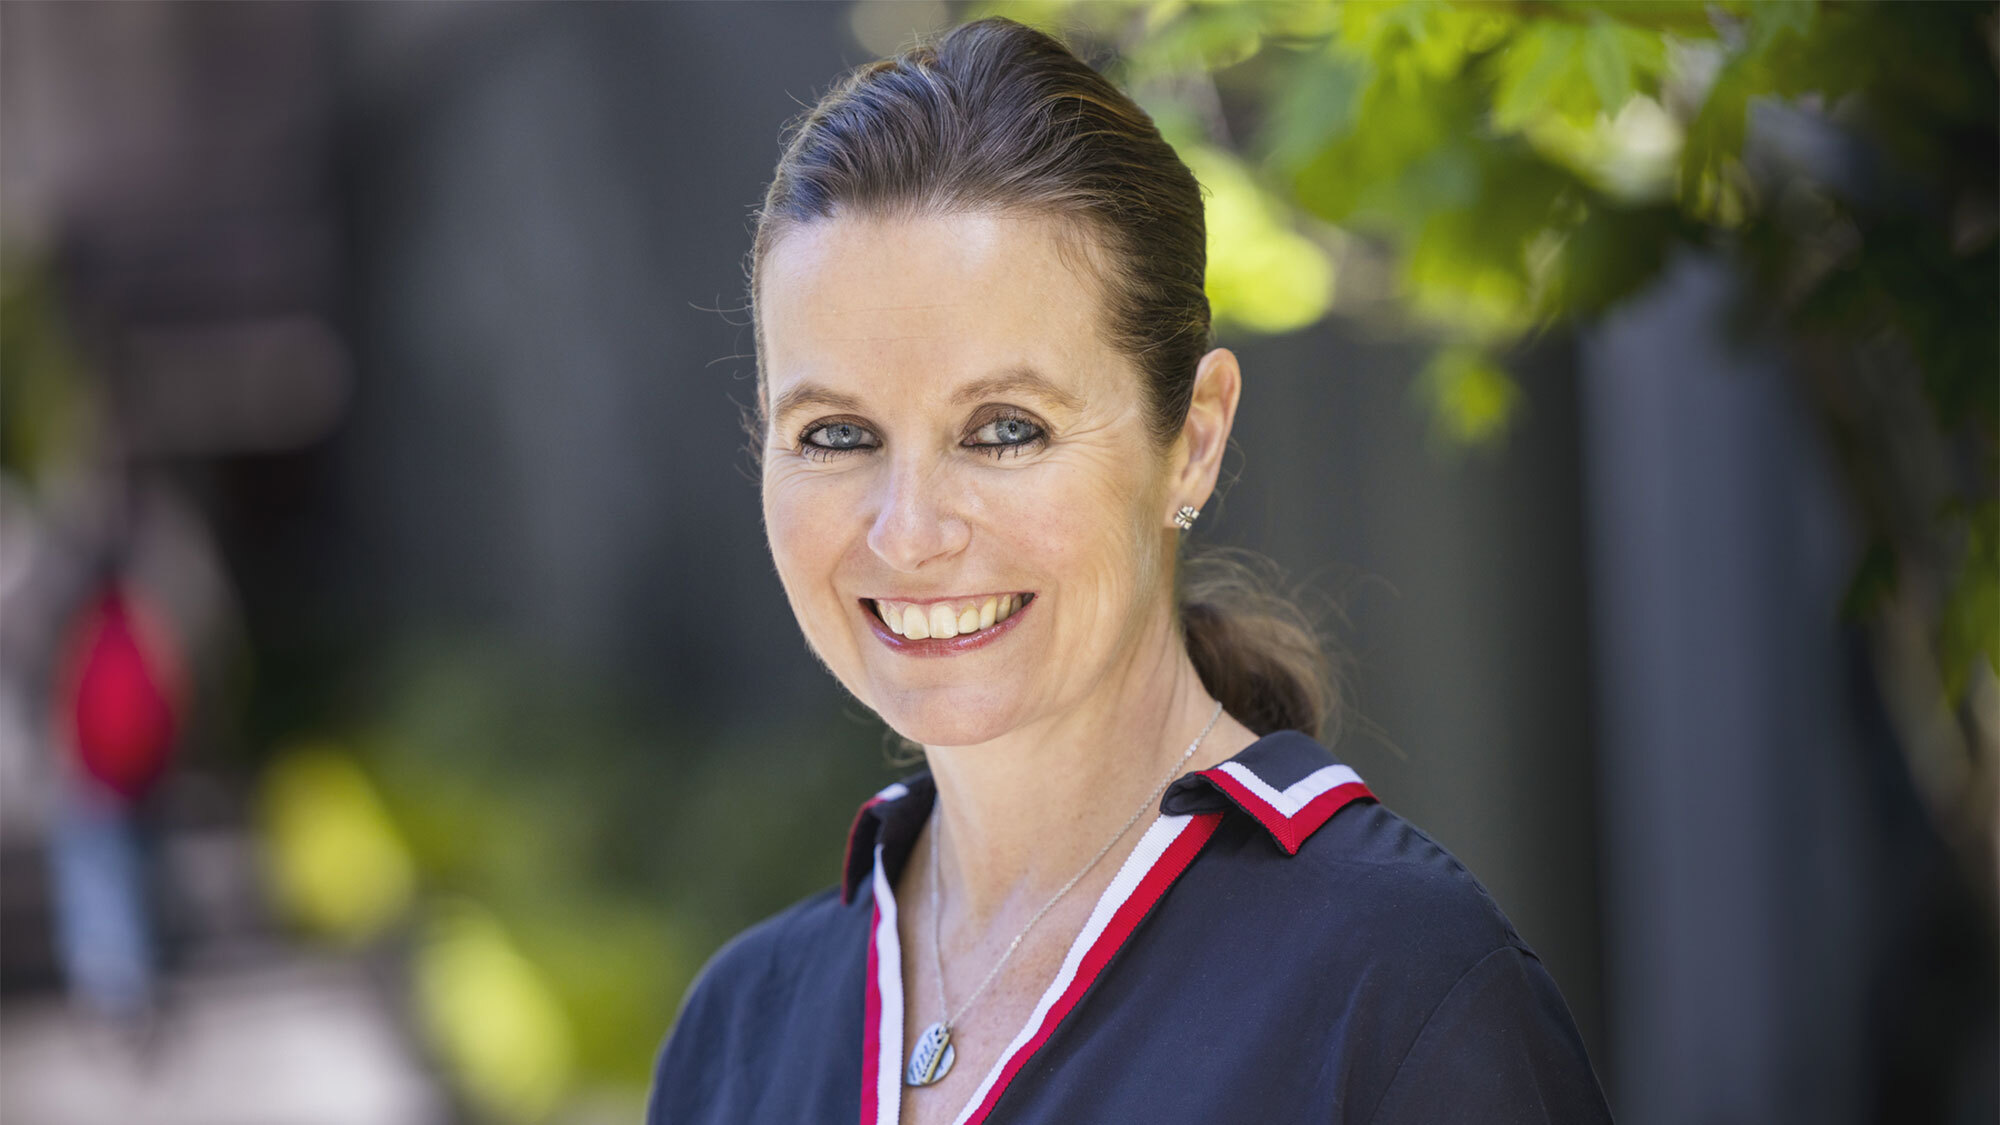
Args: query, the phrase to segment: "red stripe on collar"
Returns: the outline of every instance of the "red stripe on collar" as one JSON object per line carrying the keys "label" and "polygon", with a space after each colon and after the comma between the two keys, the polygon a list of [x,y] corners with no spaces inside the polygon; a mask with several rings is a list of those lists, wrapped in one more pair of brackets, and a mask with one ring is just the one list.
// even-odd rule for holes
{"label": "red stripe on collar", "polygon": [[1149,867],[1084,954],[1075,971],[1053,1003],[1047,1006],[1026,1042],[1019,1042],[1008,1052],[972,1114],[961,1118],[965,1125],[979,1125],[990,1114],[1012,1081],[1086,994],[1107,965],[1168,890],[1177,881],[1212,836],[1222,818],[1221,814],[1202,814],[1189,817]]}
{"label": "red stripe on collar", "polygon": [[1358,799],[1376,799],[1352,768],[1337,764],[1324,766],[1282,790],[1275,789],[1240,762],[1231,761],[1197,774],[1211,782],[1246,812],[1258,820],[1288,854],[1296,855],[1303,842],[1343,807]]}
{"label": "red stripe on collar", "polygon": [[878,902],[874,908],[870,929],[867,964],[867,985],[864,1014],[863,1071],[860,1122],[864,1125],[875,1125],[880,1119],[880,1080],[882,998],[879,984],[880,960],[878,952],[878,937],[883,924],[881,907]]}
{"label": "red stripe on collar", "polygon": [[[1076,1007],[1114,957],[1208,842],[1224,816],[1220,812],[1161,818],[1153,824],[1106,891],[1025,1026],[972,1095],[958,1119],[961,1125],[984,1122],[1018,1073]],[[900,949],[893,892],[882,869],[880,850],[875,852],[876,903],[870,942],[863,1052],[862,1125],[893,1125],[900,1111],[903,1004]]]}

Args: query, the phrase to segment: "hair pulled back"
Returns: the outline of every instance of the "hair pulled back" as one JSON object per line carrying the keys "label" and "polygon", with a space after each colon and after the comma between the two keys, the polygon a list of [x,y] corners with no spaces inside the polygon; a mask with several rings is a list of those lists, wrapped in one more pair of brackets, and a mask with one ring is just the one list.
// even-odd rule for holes
{"label": "hair pulled back", "polygon": [[[1058,40],[1009,19],[992,17],[960,25],[937,41],[855,69],[793,125],[757,220],[750,266],[753,314],[761,265],[774,243],[792,228],[842,213],[924,216],[982,212],[1020,213],[1055,218],[1084,236],[1104,299],[1108,341],[1133,360],[1143,380],[1149,432],[1162,448],[1171,445],[1185,422],[1199,360],[1211,347],[1210,309],[1204,288],[1206,237],[1200,185],[1142,109]],[[1319,734],[1335,706],[1326,661],[1311,625],[1289,601],[1270,593],[1253,568],[1233,557],[1214,557],[1178,571],[1180,622],[1191,658],[1206,688],[1232,715],[1259,734],[1287,728]],[[765,408],[759,369],[759,413]]]}

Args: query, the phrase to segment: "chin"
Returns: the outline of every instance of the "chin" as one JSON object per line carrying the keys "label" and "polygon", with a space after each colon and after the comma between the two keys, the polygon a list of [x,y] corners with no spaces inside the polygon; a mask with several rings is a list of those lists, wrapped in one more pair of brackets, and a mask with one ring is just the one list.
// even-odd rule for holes
{"label": "chin", "polygon": [[973,702],[953,699],[948,691],[917,692],[879,707],[877,712],[891,728],[904,738],[928,746],[958,746],[984,743],[1004,735],[1018,725],[1014,708],[993,700]]}

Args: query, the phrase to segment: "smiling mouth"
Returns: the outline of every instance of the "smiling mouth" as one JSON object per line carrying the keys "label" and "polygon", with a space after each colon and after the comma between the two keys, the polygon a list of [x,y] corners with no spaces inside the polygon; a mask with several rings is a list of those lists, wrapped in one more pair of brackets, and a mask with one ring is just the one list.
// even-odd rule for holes
{"label": "smiling mouth", "polygon": [[887,600],[864,599],[870,610],[889,631],[908,640],[945,639],[979,633],[1007,620],[1035,599],[1033,593],[1016,593],[981,598],[920,604]]}

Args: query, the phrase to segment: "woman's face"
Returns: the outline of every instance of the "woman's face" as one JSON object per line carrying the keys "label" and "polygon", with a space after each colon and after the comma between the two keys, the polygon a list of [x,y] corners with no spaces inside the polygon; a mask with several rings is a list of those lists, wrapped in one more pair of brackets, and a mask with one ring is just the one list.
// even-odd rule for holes
{"label": "woman's face", "polygon": [[846,688],[905,737],[930,745],[976,744],[1076,706],[1159,644],[1171,596],[1172,511],[1190,498],[1174,496],[1176,454],[1151,440],[1137,367],[1102,340],[1098,284],[1058,253],[1056,228],[1044,220],[985,213],[924,218],[837,217],[785,233],[762,262],[759,298],[767,413],[762,489],[767,532],[779,575],[810,646]]}

